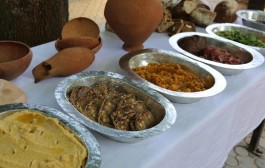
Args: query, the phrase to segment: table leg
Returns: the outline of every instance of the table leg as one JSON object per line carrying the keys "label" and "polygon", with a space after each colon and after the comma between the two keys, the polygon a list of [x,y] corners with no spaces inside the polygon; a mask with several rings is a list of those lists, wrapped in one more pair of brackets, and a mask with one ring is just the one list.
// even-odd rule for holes
{"label": "table leg", "polygon": [[264,119],[260,124],[253,132],[250,142],[248,150],[254,154],[259,156],[264,153],[258,148],[260,139],[262,134],[265,121]]}

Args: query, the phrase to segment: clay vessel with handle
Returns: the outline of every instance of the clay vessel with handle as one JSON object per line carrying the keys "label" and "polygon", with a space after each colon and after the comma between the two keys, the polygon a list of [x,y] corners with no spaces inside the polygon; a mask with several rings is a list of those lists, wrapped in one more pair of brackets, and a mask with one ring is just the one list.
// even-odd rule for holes
{"label": "clay vessel with handle", "polygon": [[48,78],[57,76],[59,77],[63,77],[78,73],[84,70],[90,66],[93,62],[95,58],[95,55],[90,49],[82,47],[70,47],[72,48],[67,48],[59,52],[50,58],[36,66],[32,71],[33,75],[35,79],[35,83]]}

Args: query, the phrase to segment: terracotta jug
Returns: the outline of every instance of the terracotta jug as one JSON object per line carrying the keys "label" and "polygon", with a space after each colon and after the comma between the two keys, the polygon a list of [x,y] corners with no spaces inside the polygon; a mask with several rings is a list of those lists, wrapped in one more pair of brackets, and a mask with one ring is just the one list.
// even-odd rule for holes
{"label": "terracotta jug", "polygon": [[108,0],[105,7],[104,15],[108,23],[112,29],[124,43],[123,48],[128,51],[135,51],[143,48],[143,44],[148,38],[155,30],[160,22],[163,16],[163,8],[162,4],[160,0]]}

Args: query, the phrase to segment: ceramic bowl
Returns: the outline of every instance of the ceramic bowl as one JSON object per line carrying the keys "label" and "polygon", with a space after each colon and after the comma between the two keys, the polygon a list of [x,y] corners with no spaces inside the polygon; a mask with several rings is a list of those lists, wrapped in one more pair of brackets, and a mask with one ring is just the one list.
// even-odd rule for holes
{"label": "ceramic bowl", "polygon": [[[163,96],[157,92],[147,87],[142,84],[137,82],[117,73],[100,71],[90,71],[88,72],[84,72],[68,77],[58,84],[55,90],[55,97],[58,103],[66,113],[74,118],[78,121],[83,124],[87,127],[98,132],[107,137],[116,141],[130,143],[137,142],[151,137],[159,134],[165,131],[171,127],[175,122],[177,115],[176,110],[172,103],[167,99]],[[139,131],[130,131],[120,130],[109,127],[102,125],[95,121],[87,117],[80,112],[73,106],[69,100],[69,93],[71,89],[75,87],[86,86],[90,87],[102,82],[107,83],[111,88],[116,89],[122,90],[122,93],[131,94],[136,96],[138,100],[143,101],[147,109],[151,111],[156,120],[156,125],[150,128]]]}
{"label": "ceramic bowl", "polygon": [[[164,50],[156,49],[144,49],[126,54],[121,58],[119,62],[120,66],[129,76],[138,81],[142,83],[146,86],[159,92],[173,102],[180,103],[192,103],[198,101],[203,98],[209,97],[217,94],[221,92],[225,89],[226,85],[226,81],[223,75],[211,67],[205,64],[187,57],[179,53]],[[188,70],[200,78],[205,84],[207,90],[196,92],[179,92],[166,89],[158,86],[144,79],[135,73],[133,69],[139,66],[145,66],[150,63],[169,63],[178,64],[184,68]]]}
{"label": "ceramic bowl", "polygon": [[79,18],[75,18],[69,21],[63,26],[62,30],[61,35],[63,39],[66,38],[77,37],[84,36],[93,37],[97,39],[99,38],[100,32],[99,26],[91,19],[84,17],[77,17]]}
{"label": "ceramic bowl", "polygon": [[62,38],[58,39],[57,39],[55,44],[57,48],[62,49],[73,47],[78,47],[93,48],[99,44],[99,40],[97,38],[85,36],[81,36],[77,37],[68,38],[60,39]]}
{"label": "ceramic bowl", "polygon": [[[209,65],[214,68],[220,72],[224,75],[234,75],[238,74],[247,69],[253,68],[259,66],[264,62],[264,58],[259,52],[252,48],[232,41],[225,40],[221,38],[207,34],[203,33],[193,32],[185,32],[187,33],[182,33],[174,35],[175,36],[170,37],[169,42],[172,47],[183,54],[191,58],[199,61]],[[240,60],[241,64],[230,64],[222,63],[214,61],[204,58],[200,57],[194,53],[196,51],[190,51],[190,45],[194,46],[198,45],[199,40],[203,40],[199,43],[204,45],[196,47],[197,53],[204,49],[208,46],[212,46],[219,47],[226,50],[233,55],[237,56]],[[190,44],[194,42],[196,44]]]}
{"label": "ceramic bowl", "polygon": [[3,79],[8,80],[12,80],[18,77],[19,76],[27,69],[31,62],[32,58],[32,52],[29,46],[21,42],[15,41],[0,41],[0,78]]}
{"label": "ceramic bowl", "polygon": [[101,37],[100,36],[97,40],[96,38],[96,43],[93,37],[87,37],[79,38],[81,37],[77,37],[75,38],[57,39],[55,42],[55,47],[58,52],[62,50],[63,49],[73,47],[85,47],[91,49],[91,51],[95,53],[95,54],[101,49],[103,42]]}
{"label": "ceramic bowl", "polygon": [[87,149],[89,154],[88,155],[84,168],[100,168],[101,162],[101,154],[100,147],[97,141],[94,137],[89,131],[88,129],[74,119],[62,112],[52,108],[40,105],[34,104],[28,104],[21,103],[17,104],[12,104],[4,105],[0,106],[0,119],[4,116],[9,115],[21,109],[26,109],[35,111],[47,116],[58,119],[61,124],[75,134],[75,135],[84,145]]}
{"label": "ceramic bowl", "polygon": [[260,10],[238,10],[236,13],[238,17],[242,19],[242,23],[246,26],[257,29],[263,31],[265,31],[265,12]]}
{"label": "ceramic bowl", "polygon": [[[217,32],[226,31],[239,31],[248,34],[250,34],[263,41],[264,43],[265,41],[265,32],[255,29],[247,27],[243,25],[236,24],[230,23],[222,23],[218,24],[213,24],[206,27],[206,31],[207,33],[212,35],[218,37],[225,39],[227,39],[216,34]],[[249,46],[255,49],[261,53],[261,54],[265,55],[265,48],[257,47],[249,45],[245,45],[248,46]],[[235,42],[238,43],[240,42]]]}

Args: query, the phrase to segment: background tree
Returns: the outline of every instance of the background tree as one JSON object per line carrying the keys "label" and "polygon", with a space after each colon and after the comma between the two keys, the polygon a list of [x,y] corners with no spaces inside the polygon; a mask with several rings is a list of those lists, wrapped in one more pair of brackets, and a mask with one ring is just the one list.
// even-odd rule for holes
{"label": "background tree", "polygon": [[11,40],[20,41],[25,43],[32,47],[40,44],[55,40],[60,37],[62,28],[64,24],[68,21],[69,14],[68,9],[68,0],[1,0],[0,7],[0,40]]}

